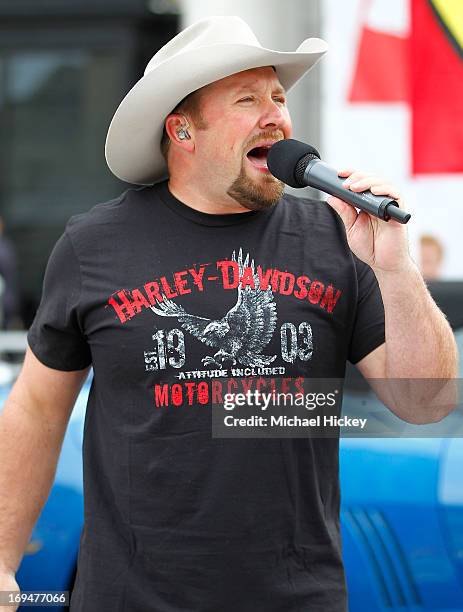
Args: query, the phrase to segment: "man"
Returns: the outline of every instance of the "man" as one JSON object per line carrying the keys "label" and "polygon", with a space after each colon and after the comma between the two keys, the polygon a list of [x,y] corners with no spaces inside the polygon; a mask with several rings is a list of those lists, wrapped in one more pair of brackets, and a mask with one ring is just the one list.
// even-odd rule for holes
{"label": "man", "polygon": [[[211,395],[216,377],[235,380],[241,371],[252,372],[248,380],[343,377],[347,358],[369,377],[455,376],[456,355],[452,332],[430,297],[408,252],[405,228],[393,222],[381,223],[333,198],[329,204],[283,196],[283,187],[266,169],[266,153],[273,141],[292,136],[285,92],[323,55],[327,45],[316,38],[304,42],[294,54],[263,50],[245,23],[235,17],[205,19],[180,33],[153,57],[142,80],[126,96],[111,123],[105,153],[113,173],[129,182],[152,185],[128,192],[70,221],[48,264],[42,301],[31,331],[24,367],[2,417],[1,484],[10,494],[2,503],[0,531],[5,584],[11,584],[30,531],[50,485],[59,448],[72,405],[91,363],[95,371],[85,423],[84,462],[85,518],[72,611],[236,611],[346,610],[346,595],[339,527],[338,439],[334,438],[282,439],[232,439],[211,437]],[[345,170],[351,188],[399,197],[393,188],[377,178]],[[410,422],[430,422],[444,416],[424,407],[416,410],[390,396],[388,406]]]}
{"label": "man", "polygon": [[435,237],[428,234],[420,235],[419,245],[420,243],[420,269],[424,279],[427,281],[439,280],[441,276],[441,272],[444,256],[444,248],[440,241]]}

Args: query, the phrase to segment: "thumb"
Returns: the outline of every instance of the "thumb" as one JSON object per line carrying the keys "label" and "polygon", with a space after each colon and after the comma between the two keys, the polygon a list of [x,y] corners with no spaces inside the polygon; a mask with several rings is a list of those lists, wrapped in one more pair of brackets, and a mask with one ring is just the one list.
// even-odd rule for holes
{"label": "thumb", "polygon": [[329,196],[326,201],[329,205],[333,209],[338,213],[342,220],[345,226],[347,232],[349,230],[355,222],[357,218],[358,214],[355,208],[342,200],[333,196]]}

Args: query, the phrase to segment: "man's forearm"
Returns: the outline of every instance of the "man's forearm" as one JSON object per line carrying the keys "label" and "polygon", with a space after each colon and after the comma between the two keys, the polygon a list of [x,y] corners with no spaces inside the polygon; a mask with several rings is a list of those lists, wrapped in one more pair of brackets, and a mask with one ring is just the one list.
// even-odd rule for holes
{"label": "man's forearm", "polygon": [[433,300],[419,271],[412,261],[408,269],[399,273],[374,270],[380,287],[385,310],[386,344],[386,378],[455,378],[458,372],[456,343],[450,326],[442,313]]}
{"label": "man's forearm", "polygon": [[26,396],[22,392],[13,390],[0,417],[0,570],[13,573],[17,571],[34,526],[50,491],[54,476],[64,433],[62,428],[48,422],[42,418],[38,418],[37,413],[28,409]]}
{"label": "man's forearm", "polygon": [[[374,270],[381,290],[385,311],[386,368],[385,375],[388,380],[401,379],[409,379],[408,396],[405,401],[426,408],[426,404],[443,387],[435,379],[443,381],[456,378],[458,374],[458,352],[452,330],[445,317],[433,300],[419,271],[412,261],[409,267],[399,273]],[[448,390],[434,406],[445,405],[448,399],[455,396]],[[436,410],[436,414],[429,413],[431,419],[443,417],[449,411],[443,407],[443,411]],[[405,382],[400,384],[391,383],[397,396],[399,389],[406,390]]]}

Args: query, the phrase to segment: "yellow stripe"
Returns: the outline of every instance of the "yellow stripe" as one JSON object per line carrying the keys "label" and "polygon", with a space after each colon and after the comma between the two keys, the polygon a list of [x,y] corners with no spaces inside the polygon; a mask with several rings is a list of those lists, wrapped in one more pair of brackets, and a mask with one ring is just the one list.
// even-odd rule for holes
{"label": "yellow stripe", "polygon": [[463,0],[431,0],[434,8],[461,49],[463,50]]}

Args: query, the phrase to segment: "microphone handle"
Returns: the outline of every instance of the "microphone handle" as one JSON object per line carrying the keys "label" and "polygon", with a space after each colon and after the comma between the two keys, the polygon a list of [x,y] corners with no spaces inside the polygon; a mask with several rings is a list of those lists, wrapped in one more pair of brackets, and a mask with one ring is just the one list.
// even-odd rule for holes
{"label": "microphone handle", "polygon": [[337,197],[350,204],[368,213],[387,222],[391,218],[403,224],[407,223],[411,217],[411,215],[399,208],[398,202],[388,197],[373,195],[370,190],[359,192],[354,192],[341,186],[345,179],[339,177],[336,170],[325,163],[317,159],[312,159],[308,164],[304,172],[303,181],[305,184]]}

